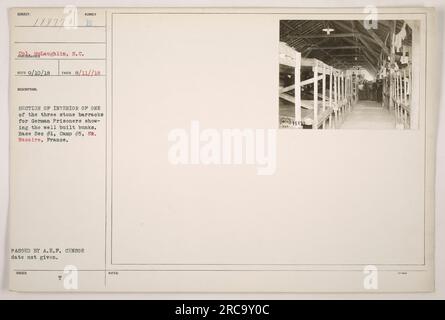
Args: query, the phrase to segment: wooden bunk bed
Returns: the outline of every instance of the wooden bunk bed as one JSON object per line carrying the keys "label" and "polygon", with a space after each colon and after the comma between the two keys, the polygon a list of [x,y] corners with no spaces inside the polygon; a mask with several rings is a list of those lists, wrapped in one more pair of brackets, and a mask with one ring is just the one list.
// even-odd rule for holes
{"label": "wooden bunk bed", "polygon": [[411,104],[411,80],[411,70],[410,66],[405,67],[405,68],[395,71],[391,74],[390,81],[392,82],[390,86],[391,90],[391,103],[394,108],[394,112],[396,121],[396,127],[400,129],[405,129],[410,128]]}
{"label": "wooden bunk bed", "polygon": [[[280,73],[292,74],[294,79],[294,83],[287,86],[280,87],[279,92],[279,97],[294,106],[294,113],[286,115],[280,114],[280,127],[291,128],[300,128],[309,127],[313,129],[326,128],[336,128],[343,120],[346,112],[351,110],[353,88],[352,73],[338,70],[316,59],[302,58],[300,53],[290,47],[285,42],[280,42],[279,62],[280,66]],[[313,86],[313,91],[309,91],[313,99],[302,99],[301,91],[309,86]],[[301,81],[301,71],[310,72],[311,77]],[[329,88],[326,87],[329,81]],[[289,93],[293,91],[294,95]],[[321,80],[321,87],[319,83]]]}

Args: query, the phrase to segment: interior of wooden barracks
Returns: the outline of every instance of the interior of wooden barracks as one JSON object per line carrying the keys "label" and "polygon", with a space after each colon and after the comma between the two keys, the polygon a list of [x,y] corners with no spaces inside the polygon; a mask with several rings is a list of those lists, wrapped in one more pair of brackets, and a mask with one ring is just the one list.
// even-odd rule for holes
{"label": "interior of wooden barracks", "polygon": [[419,52],[420,34],[418,21],[380,20],[374,22],[353,20],[281,20],[280,25],[279,64],[280,68],[279,107],[279,124],[281,128],[314,129],[409,129],[416,128],[418,124],[418,87],[419,61],[421,52]]}

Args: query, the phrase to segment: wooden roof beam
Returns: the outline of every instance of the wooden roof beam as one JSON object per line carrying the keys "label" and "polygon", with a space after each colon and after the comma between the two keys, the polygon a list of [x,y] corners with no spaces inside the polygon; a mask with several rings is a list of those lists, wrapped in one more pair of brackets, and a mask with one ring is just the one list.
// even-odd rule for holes
{"label": "wooden roof beam", "polygon": [[333,54],[335,53],[331,54],[332,56],[337,57],[362,57],[363,55],[362,53],[348,54]]}
{"label": "wooden roof beam", "polygon": [[350,37],[354,37],[358,35],[358,33],[332,33],[328,35],[329,34],[319,34],[315,35],[311,34],[305,35],[295,35],[291,33],[289,34],[287,34],[286,37],[294,37],[300,39],[310,39],[329,38],[337,38]]}
{"label": "wooden roof beam", "polygon": [[[355,26],[360,29],[362,30],[361,37],[363,37],[363,40],[370,40],[380,46],[380,47],[385,53],[388,57],[390,54],[389,50],[387,47],[380,37],[371,29],[367,29],[359,23],[355,23]],[[366,35],[367,32],[370,36],[370,37]]]}
{"label": "wooden roof beam", "polygon": [[[377,52],[374,49],[373,45],[366,41],[371,39],[373,41],[375,40],[368,36],[363,36],[362,32],[357,34],[359,35],[355,38],[362,44],[362,48],[364,52],[369,51],[370,53],[376,61],[376,64],[379,60],[379,57]],[[350,30],[351,30],[356,33],[357,33],[357,24],[354,20],[351,20],[351,25],[342,21],[336,21],[337,26],[341,28],[342,30],[346,32]],[[348,38],[343,39],[353,45],[357,43],[353,40]],[[358,28],[362,28],[361,24]],[[368,57],[369,58],[369,53],[367,53]]]}
{"label": "wooden roof beam", "polygon": [[384,43],[376,33],[372,30],[368,30],[368,31],[376,42],[377,42],[386,55],[388,56],[390,55],[390,51],[389,50]]}
{"label": "wooden roof beam", "polygon": [[360,49],[363,47],[359,45],[352,45],[350,46],[334,46],[316,47],[312,47],[309,49],[314,50],[333,50],[350,49]]}

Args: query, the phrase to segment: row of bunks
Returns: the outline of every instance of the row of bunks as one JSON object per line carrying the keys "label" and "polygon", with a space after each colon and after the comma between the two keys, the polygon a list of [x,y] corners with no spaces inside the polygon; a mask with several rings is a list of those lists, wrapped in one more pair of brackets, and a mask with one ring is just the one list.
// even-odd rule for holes
{"label": "row of bunks", "polygon": [[328,129],[338,128],[344,119],[347,112],[351,111],[352,104],[355,99],[354,92],[356,92],[356,87],[354,81],[354,73],[351,71],[338,70],[316,59],[301,58],[301,54],[283,42],[280,42],[280,53],[279,57],[280,73],[286,75],[294,81],[286,85],[280,85],[279,92],[279,96],[285,103],[292,104],[293,113],[280,114],[280,127],[297,128]]}
{"label": "row of bunks", "polygon": [[392,83],[390,86],[391,90],[390,94],[391,104],[393,108],[396,121],[396,127],[400,129],[405,129],[410,128],[411,98],[411,80],[411,68],[409,64],[408,66],[402,69],[392,72],[390,79]]}

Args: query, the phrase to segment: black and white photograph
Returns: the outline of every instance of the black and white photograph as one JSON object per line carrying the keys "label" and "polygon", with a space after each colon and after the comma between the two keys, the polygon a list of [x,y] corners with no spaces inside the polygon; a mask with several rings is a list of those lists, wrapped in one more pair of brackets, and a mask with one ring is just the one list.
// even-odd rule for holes
{"label": "black and white photograph", "polygon": [[416,76],[418,69],[420,39],[419,34],[419,21],[391,20],[280,20],[279,67],[279,128],[319,129],[416,129],[418,125],[418,89]]}
{"label": "black and white photograph", "polygon": [[[0,76],[0,154],[0,227],[4,236],[0,244],[0,299],[173,299],[171,304],[155,304],[165,315],[159,319],[268,318],[285,319],[300,309],[272,305],[267,299],[420,299],[445,297],[445,224],[437,216],[445,207],[445,136],[443,38],[445,2],[436,1],[387,4],[358,0],[333,3],[300,0],[286,4],[230,4],[226,6],[184,3],[177,6],[142,2],[135,7],[107,0],[90,7],[79,1],[53,0],[43,5],[26,0],[1,0],[0,57],[5,71]],[[156,312],[146,307],[149,318]]]}

